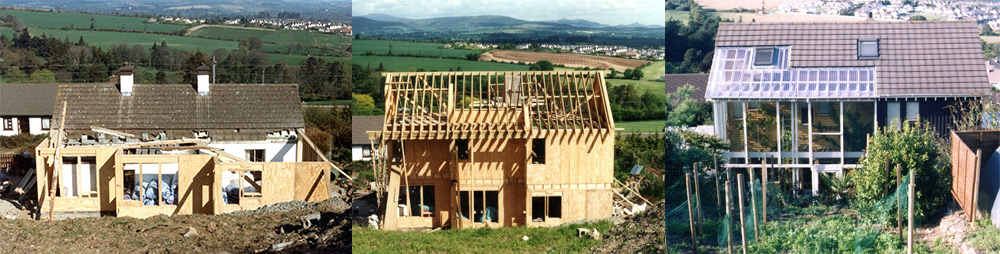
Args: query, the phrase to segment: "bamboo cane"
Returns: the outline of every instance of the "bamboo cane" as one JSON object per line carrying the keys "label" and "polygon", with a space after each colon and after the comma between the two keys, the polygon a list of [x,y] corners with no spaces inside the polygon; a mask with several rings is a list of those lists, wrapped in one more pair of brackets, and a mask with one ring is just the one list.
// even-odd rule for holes
{"label": "bamboo cane", "polygon": [[685,176],[686,184],[686,191],[688,204],[689,216],[689,224],[691,233],[691,237],[694,253],[698,252],[697,242],[696,238],[697,236],[695,228],[694,214],[694,210],[692,202],[691,193],[691,186],[692,174],[688,172]]}
{"label": "bamboo cane", "polygon": [[698,172],[698,163],[694,163],[692,170],[693,174],[694,190],[696,204],[697,212],[697,217],[699,229],[699,233],[703,231],[702,208],[702,204],[700,198],[700,192]]}
{"label": "bamboo cane", "polygon": [[[903,237],[902,230],[902,207],[898,204],[901,199],[899,195],[898,191],[897,191],[895,195],[897,206],[897,229],[899,237],[901,238]],[[902,176],[901,175],[901,164],[897,164],[895,169],[897,186],[896,191],[901,187]]]}
{"label": "bamboo cane", "polygon": [[747,248],[745,226],[745,217],[743,203],[743,187],[742,189],[743,183],[742,174],[737,174],[737,186],[738,198],[739,198],[738,202],[740,217],[740,228],[741,234],[742,248],[743,254],[747,254]]}
{"label": "bamboo cane", "polygon": [[913,220],[914,212],[914,205],[915,201],[914,194],[916,175],[915,171],[910,171],[910,180],[908,188],[908,235],[907,240],[908,238],[907,254],[913,254],[913,230],[914,218]]}
{"label": "bamboo cane", "polygon": [[755,240],[759,239],[758,220],[758,213],[756,200],[754,192],[752,186],[755,180],[755,176],[754,172],[755,170],[751,168],[748,168],[749,176],[750,195],[751,209],[752,219],[752,223],[754,227],[754,232]]}
{"label": "bamboo cane", "polygon": [[[730,213],[731,209],[730,200],[731,200],[730,195],[730,182],[727,180],[724,187],[725,189],[726,198],[725,202],[726,214],[727,221],[726,222],[731,224],[731,217]],[[726,228],[728,229],[726,233],[727,237],[727,250],[728,254],[732,254],[732,242],[733,238],[732,237],[731,228]]]}

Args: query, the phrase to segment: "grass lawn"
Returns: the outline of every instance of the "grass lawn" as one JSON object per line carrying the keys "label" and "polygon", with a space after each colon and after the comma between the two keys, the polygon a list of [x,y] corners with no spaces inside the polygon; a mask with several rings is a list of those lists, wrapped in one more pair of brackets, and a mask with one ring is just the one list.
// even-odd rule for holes
{"label": "grass lawn", "polygon": [[463,71],[524,71],[528,70],[528,65],[521,65],[502,63],[472,61],[452,59],[406,57],[369,56],[354,55],[352,59],[352,63],[364,66],[370,66],[376,69],[381,62],[388,71],[404,72],[402,71],[415,71],[419,68],[429,71],[448,71],[449,69],[456,70],[460,66]]}
{"label": "grass lawn", "polygon": [[305,45],[323,48],[338,49],[345,49],[351,45],[351,38],[344,36],[315,32],[291,30],[277,30],[273,31],[218,27],[203,27],[192,32],[189,36],[195,37],[214,38],[230,40],[242,40],[252,36],[259,38],[263,41],[280,45]]}
{"label": "grass lawn", "polygon": [[668,21],[672,19],[675,20],[680,21],[681,23],[686,25],[687,22],[690,16],[689,12],[687,11],[666,10],[665,12],[666,18],[665,16],[665,21]]}
{"label": "grass lawn", "polygon": [[665,125],[665,120],[651,120],[647,121],[637,121],[619,122],[615,122],[615,128],[624,128],[624,131],[617,131],[623,133],[630,133],[634,132],[641,133],[662,133]]}
{"label": "grass lawn", "polygon": [[[366,228],[353,227],[352,232],[352,246],[355,253],[542,253],[546,252],[563,253],[585,253],[600,241],[584,237],[577,237],[577,228],[596,228],[601,232],[607,232],[612,227],[612,223],[604,221],[593,223],[588,223],[548,228],[511,227],[496,229],[449,229],[430,233],[426,232],[398,231],[379,231]],[[529,236],[529,241],[522,241],[522,236]]]}
{"label": "grass lawn", "polygon": [[656,81],[665,75],[665,61],[655,61],[644,67],[640,69],[644,75],[643,80],[652,81]]}
{"label": "grass lawn", "polygon": [[352,51],[354,55],[360,55],[370,51],[376,54],[387,54],[391,44],[392,54],[407,54],[427,56],[460,57],[464,57],[471,53],[479,53],[483,51],[475,50],[453,49],[447,49],[443,48],[444,44],[436,43],[411,42],[403,41],[374,40],[352,40]]}
{"label": "grass lawn", "polygon": [[55,28],[55,29],[67,27],[71,24],[77,29],[89,29],[91,24],[91,19],[94,20],[93,24],[95,29],[107,29],[122,30],[124,25],[124,30],[135,31],[168,32],[187,29],[187,26],[180,25],[152,23],[146,24],[147,18],[114,16],[93,14],[69,13],[41,12],[14,10],[0,10],[0,15],[10,15],[14,16],[24,24],[29,27]]}

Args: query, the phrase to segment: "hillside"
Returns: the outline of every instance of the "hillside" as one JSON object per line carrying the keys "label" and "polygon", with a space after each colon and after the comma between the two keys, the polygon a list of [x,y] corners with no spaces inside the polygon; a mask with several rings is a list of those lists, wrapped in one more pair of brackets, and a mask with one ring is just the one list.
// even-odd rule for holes
{"label": "hillside", "polygon": [[620,45],[634,47],[658,46],[663,45],[664,30],[662,26],[629,25],[621,26],[608,26],[584,20],[530,21],[503,16],[490,15],[430,18],[422,19],[406,19],[383,15],[377,15],[372,18],[362,16],[353,18],[354,30],[363,37],[402,40],[466,40],[474,37],[478,42],[497,43],[523,43],[527,42],[576,44],[580,43]]}

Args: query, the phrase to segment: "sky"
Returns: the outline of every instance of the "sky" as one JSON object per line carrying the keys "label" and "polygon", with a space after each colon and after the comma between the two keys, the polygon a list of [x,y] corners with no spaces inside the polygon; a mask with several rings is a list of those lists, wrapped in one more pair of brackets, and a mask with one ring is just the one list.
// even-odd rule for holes
{"label": "sky", "polygon": [[636,23],[662,26],[664,22],[663,0],[481,0],[362,0],[352,2],[353,16],[362,16],[370,14],[384,14],[404,18],[417,19],[441,17],[490,15],[498,15],[532,21],[549,21],[561,19],[582,19],[609,25],[620,25]]}

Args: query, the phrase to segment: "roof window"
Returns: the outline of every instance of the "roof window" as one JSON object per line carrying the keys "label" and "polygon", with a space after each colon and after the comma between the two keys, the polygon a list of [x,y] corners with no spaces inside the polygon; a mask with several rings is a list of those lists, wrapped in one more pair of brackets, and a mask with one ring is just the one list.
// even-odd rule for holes
{"label": "roof window", "polygon": [[775,52],[775,48],[771,47],[765,48],[756,48],[755,52],[754,65],[757,66],[767,66],[774,65],[775,60],[776,56]]}
{"label": "roof window", "polygon": [[858,60],[871,60],[878,59],[879,55],[879,39],[858,39]]}

